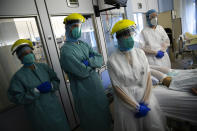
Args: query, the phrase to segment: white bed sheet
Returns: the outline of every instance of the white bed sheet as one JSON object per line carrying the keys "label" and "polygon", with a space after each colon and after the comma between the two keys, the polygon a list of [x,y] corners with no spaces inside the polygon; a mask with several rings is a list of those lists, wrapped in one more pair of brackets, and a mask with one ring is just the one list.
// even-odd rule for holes
{"label": "white bed sheet", "polygon": [[163,86],[158,86],[152,90],[157,99],[159,103],[161,108],[166,116],[175,118],[193,123],[193,124],[197,125],[197,96],[192,94],[192,93],[187,92],[183,92],[171,90]]}

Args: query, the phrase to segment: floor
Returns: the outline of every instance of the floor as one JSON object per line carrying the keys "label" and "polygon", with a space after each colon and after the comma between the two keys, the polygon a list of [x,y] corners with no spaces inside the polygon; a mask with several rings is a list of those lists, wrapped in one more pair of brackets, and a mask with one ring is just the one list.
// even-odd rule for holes
{"label": "floor", "polygon": [[77,128],[76,130],[73,131],[83,131],[79,128],[81,127]]}
{"label": "floor", "polygon": [[[113,105],[114,107],[113,103],[113,101],[109,106],[110,108],[110,112],[112,113],[112,120],[113,118],[114,115],[113,114],[114,114]],[[81,131],[83,130],[79,128],[81,127],[78,128],[73,131]]]}
{"label": "floor", "polygon": [[172,69],[189,69],[194,67],[192,65],[196,64],[194,63],[192,58],[190,54],[186,54],[183,56],[179,55],[175,61],[171,61]]}

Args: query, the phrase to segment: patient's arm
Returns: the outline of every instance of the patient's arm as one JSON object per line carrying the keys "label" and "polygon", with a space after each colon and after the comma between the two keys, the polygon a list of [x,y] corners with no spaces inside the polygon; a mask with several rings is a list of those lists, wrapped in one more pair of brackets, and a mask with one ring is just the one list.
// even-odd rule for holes
{"label": "patient's arm", "polygon": [[171,70],[170,68],[158,66],[156,65],[150,65],[150,68],[153,69],[157,70],[165,74],[169,73]]}
{"label": "patient's arm", "polygon": [[158,79],[161,83],[162,81],[166,76],[167,78],[167,75],[157,70],[151,68],[150,71],[151,71],[151,75]]}
{"label": "patient's arm", "polygon": [[126,95],[126,93],[122,91],[119,87],[113,86],[114,89],[116,94],[117,94],[117,96],[127,104],[136,109],[138,105],[139,104],[136,104],[133,100],[132,101],[130,97]]}
{"label": "patient's arm", "polygon": [[192,88],[192,92],[197,95],[197,88]]}
{"label": "patient's arm", "polygon": [[145,90],[144,96],[142,101],[146,103],[149,103],[149,98],[151,94],[152,85],[151,74],[149,71],[148,75],[146,87],[146,92]]}
{"label": "patient's arm", "polygon": [[168,87],[169,87],[172,80],[172,77],[170,77],[163,73],[157,70],[151,68],[150,71],[151,69],[151,75],[158,79],[161,83],[162,81],[162,84]]}

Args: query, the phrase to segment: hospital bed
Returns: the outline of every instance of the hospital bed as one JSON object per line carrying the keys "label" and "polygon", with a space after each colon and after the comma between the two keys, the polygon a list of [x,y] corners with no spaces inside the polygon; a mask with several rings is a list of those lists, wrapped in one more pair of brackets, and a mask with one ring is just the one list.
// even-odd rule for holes
{"label": "hospital bed", "polygon": [[[189,123],[189,125],[192,125],[197,126],[197,95],[192,94],[192,93],[180,91],[176,91],[168,88],[162,85],[155,85],[153,89],[153,93],[156,97],[159,103],[161,108],[165,115],[168,119],[168,123],[171,122],[170,124],[168,124],[171,128],[172,123],[177,122],[183,126],[185,123]],[[102,80],[105,91],[107,91],[106,95],[107,95],[111,104],[110,105],[111,112],[113,115],[113,91],[112,91],[110,79],[107,70],[106,70],[101,73],[101,80]],[[195,69],[196,70],[197,72],[197,69]],[[186,131],[188,130],[183,130]]]}
{"label": "hospital bed", "polygon": [[172,71],[177,75],[172,76],[172,80],[170,85],[168,89],[166,86],[160,85],[155,85],[153,89],[153,93],[156,97],[161,108],[167,118],[168,126],[174,129],[178,128],[178,130],[189,131],[193,131],[192,127],[196,129],[193,130],[197,131],[197,95],[192,93],[191,87],[192,88],[196,88],[197,86],[197,69],[191,69],[189,70],[176,70]]}
{"label": "hospital bed", "polygon": [[187,32],[186,31],[185,35],[180,35],[179,40],[179,52],[190,50],[190,51],[195,50],[197,50],[197,35],[193,35]]}
{"label": "hospital bed", "polygon": [[197,58],[195,53],[197,49],[197,35],[193,35],[187,32],[186,32],[184,36],[182,34],[179,38],[179,40],[178,44],[179,42],[178,48],[179,46],[178,54],[179,54],[183,55],[181,56],[184,57],[184,54],[187,53],[191,54],[192,56],[193,61],[192,65],[194,68],[197,67]]}
{"label": "hospital bed", "polygon": [[179,120],[190,122],[192,124],[197,125],[197,96],[193,94],[188,92],[184,92],[171,90],[164,86],[160,85],[157,85],[153,90],[154,95],[155,95],[159,103],[161,108],[167,117],[174,118],[178,119]]}
{"label": "hospital bed", "polygon": [[192,52],[193,63],[197,64],[197,58],[195,52],[197,49],[197,35],[193,35],[188,33],[185,33],[186,40],[185,41],[185,46],[188,50]]}

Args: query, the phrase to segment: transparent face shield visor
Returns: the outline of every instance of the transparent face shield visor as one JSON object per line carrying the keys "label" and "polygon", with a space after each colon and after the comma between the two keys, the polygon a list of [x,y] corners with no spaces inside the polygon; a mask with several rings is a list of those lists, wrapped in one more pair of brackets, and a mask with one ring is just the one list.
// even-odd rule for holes
{"label": "transparent face shield visor", "polygon": [[75,29],[76,30],[79,32],[80,32],[82,27],[82,23],[75,23],[73,24],[72,24],[70,28],[71,28],[71,30]]}
{"label": "transparent face shield visor", "polygon": [[65,37],[66,40],[73,39],[79,39],[81,36],[82,22],[78,20],[74,20],[76,21],[68,21],[65,26],[66,33],[65,31],[66,35],[66,39]]}
{"label": "transparent face shield visor", "polygon": [[116,33],[116,38],[119,39],[124,38],[133,37],[137,34],[136,29],[136,27],[135,26],[131,26],[127,28],[119,31]]}
{"label": "transparent face shield visor", "polygon": [[81,29],[82,23],[76,23],[72,25],[71,28],[71,29],[75,29],[73,28],[78,27],[79,31]]}
{"label": "transparent face shield visor", "polygon": [[[65,29],[69,29],[71,32],[75,27],[76,29],[74,30],[78,29],[76,30],[80,31],[82,27],[82,22],[79,20],[71,20],[73,21],[68,21],[65,26]],[[77,27],[79,28],[76,28]]]}

